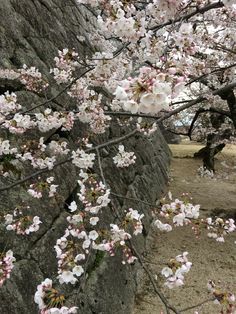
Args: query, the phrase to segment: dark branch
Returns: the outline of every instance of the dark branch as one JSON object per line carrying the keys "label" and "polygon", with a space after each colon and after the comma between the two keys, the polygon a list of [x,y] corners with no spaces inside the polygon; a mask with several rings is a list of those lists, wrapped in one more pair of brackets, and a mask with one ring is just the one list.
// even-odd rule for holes
{"label": "dark branch", "polygon": [[208,11],[219,8],[224,7],[224,5],[223,3],[219,1],[220,2],[213,3],[201,8],[197,7],[194,11],[190,13],[180,17],[174,20],[171,20],[162,24],[151,27],[149,30],[151,30],[155,32],[164,27],[170,25],[172,25],[178,22],[183,22],[181,21],[187,20],[194,16],[198,14],[203,14]]}

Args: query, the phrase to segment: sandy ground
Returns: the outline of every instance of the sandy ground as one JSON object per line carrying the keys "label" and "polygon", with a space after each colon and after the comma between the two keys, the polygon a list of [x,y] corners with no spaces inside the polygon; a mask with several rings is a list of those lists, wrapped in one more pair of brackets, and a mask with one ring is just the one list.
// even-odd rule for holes
{"label": "sandy ground", "polygon": [[[205,231],[201,234],[200,239],[196,239],[194,234],[190,227],[176,227],[171,233],[159,233],[154,227],[149,236],[145,261],[162,288],[161,290],[172,304],[179,310],[198,304],[209,298],[209,294],[206,286],[209,279],[212,280],[222,287],[236,294],[236,232],[225,237],[225,243],[220,243],[207,237]],[[193,198],[192,203],[201,205],[201,213],[202,217],[217,216],[236,218],[236,147],[232,146],[226,147],[222,153],[217,156],[216,165],[216,174],[214,178],[201,177],[197,174],[197,170],[202,164],[201,160],[192,158],[194,152],[199,150],[201,146],[189,144],[188,142],[183,142],[179,145],[170,145],[173,155],[173,159],[171,165],[170,182],[169,189],[172,192],[173,196],[178,198],[184,192],[190,193]],[[191,270],[185,277],[185,286],[170,290],[163,286],[164,280],[160,274],[161,270],[165,265],[165,262],[185,251],[189,252],[189,259],[193,264]],[[136,300],[136,305],[133,314],[157,314],[166,313],[163,306],[154,292],[151,284],[145,274],[143,274]],[[199,314],[219,314],[222,307],[211,302],[190,310],[182,312],[194,314],[198,309]]]}

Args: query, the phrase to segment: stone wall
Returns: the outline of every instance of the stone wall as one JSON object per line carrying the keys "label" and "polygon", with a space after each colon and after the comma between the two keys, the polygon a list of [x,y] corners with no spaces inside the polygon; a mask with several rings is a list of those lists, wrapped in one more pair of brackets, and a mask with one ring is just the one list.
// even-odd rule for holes
{"label": "stone wall", "polygon": [[[0,251],[12,249],[17,260],[10,279],[6,281],[0,291],[0,314],[37,314],[38,310],[33,298],[38,284],[47,277],[56,280],[57,273],[54,246],[57,239],[62,236],[66,225],[65,219],[68,215],[66,203],[76,196],[76,191],[78,176],[78,170],[70,164],[65,164],[57,169],[52,173],[60,183],[59,198],[39,201],[31,198],[26,191],[27,185],[18,186],[0,194],[0,213],[1,217],[21,204],[30,205],[30,214],[40,216],[43,223],[39,231],[29,236],[15,236],[12,232],[7,232],[0,220]],[[75,5],[74,0],[1,0],[0,7],[0,67],[12,69],[25,65],[38,67],[46,76],[49,68],[53,66],[53,59],[58,49],[69,48],[75,48],[81,55],[90,54],[93,49],[89,42],[81,43],[78,38],[79,35],[85,35],[87,30],[94,29],[93,17],[92,13],[84,8],[80,10]],[[143,203],[135,201],[129,198],[137,198],[150,203],[155,203],[163,192],[168,180],[167,174],[170,158],[170,154],[167,144],[158,130],[150,139],[139,134],[125,141],[126,146],[128,151],[134,151],[137,157],[136,164],[128,169],[119,170],[114,166],[111,156],[115,155],[118,150],[114,147],[110,147],[101,151],[102,164],[104,171],[104,175],[113,192],[126,198],[114,196],[112,202],[112,206],[103,211],[103,222],[116,221],[116,214],[112,207],[121,212],[130,207],[134,208],[145,214],[143,235],[138,236],[135,240],[135,244],[141,253],[145,248],[145,237],[148,232],[151,220],[151,208]],[[74,286],[66,286],[67,303],[78,306],[80,314],[128,314],[132,309],[136,287],[136,272],[139,265],[121,265],[121,256],[108,257],[98,253],[93,255],[87,269],[88,277],[85,283],[79,283]],[[16,91],[20,100],[27,107],[42,102],[42,97],[25,91],[19,83],[0,80],[0,91],[12,90]],[[83,126],[78,122],[70,133],[44,134],[45,139],[55,136],[63,138],[71,144],[82,134]],[[109,139],[123,135],[129,131],[114,124],[105,134],[94,139],[97,144]],[[7,185],[28,174],[29,169],[21,167],[18,173],[14,173],[8,178],[0,178],[0,187]],[[15,137],[0,129],[0,138],[8,138],[15,142]],[[58,100],[66,107],[71,101],[66,97],[62,97]],[[38,134],[33,133],[18,139],[18,143],[27,137],[38,138]],[[50,88],[47,97],[50,97],[59,91]],[[51,103],[52,107],[59,104]]]}

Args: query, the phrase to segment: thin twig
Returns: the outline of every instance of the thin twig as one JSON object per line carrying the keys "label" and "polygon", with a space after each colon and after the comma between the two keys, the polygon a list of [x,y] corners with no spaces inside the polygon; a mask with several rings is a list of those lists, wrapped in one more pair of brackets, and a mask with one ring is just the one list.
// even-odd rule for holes
{"label": "thin twig", "polygon": [[192,309],[199,307],[207,303],[214,301],[214,299],[212,298],[210,299],[205,300],[202,302],[197,304],[183,309],[178,312],[182,313]]}
{"label": "thin twig", "polygon": [[[128,242],[131,248],[135,255],[138,259],[140,264],[144,270],[147,274],[150,280],[155,292],[159,297],[163,303],[166,309],[166,313],[169,314],[171,309],[175,314],[181,314],[171,305],[170,305],[165,297],[159,290],[159,288],[158,288],[154,278],[153,277],[153,276],[149,270],[146,266],[142,259],[142,258],[139,253],[130,239],[129,238]],[[122,221],[121,217],[115,206],[114,210],[116,216],[119,221]]]}
{"label": "thin twig", "polygon": [[[19,114],[26,114],[30,112],[51,102],[55,102],[56,99],[64,93],[79,79],[85,75],[85,74],[94,69],[94,67],[90,67],[80,75],[72,80],[69,84],[58,93],[54,96],[49,99],[45,100],[45,101],[30,108],[23,111],[19,112]],[[6,120],[11,120],[14,116],[15,115],[11,114],[6,117]],[[5,120],[0,123],[0,126],[5,123]]]}
{"label": "thin twig", "polygon": [[231,68],[236,66],[236,63],[232,64],[228,66],[224,67],[220,67],[217,69],[213,70],[209,73],[206,73],[198,77],[196,77],[189,81],[185,86],[187,86],[195,82],[200,80],[205,77],[214,73],[215,73],[219,72],[224,71]]}
{"label": "thin twig", "polygon": [[179,312],[174,306],[170,305],[168,301],[165,297],[160,291],[154,278],[152,274],[148,268],[143,261],[141,256],[135,247],[131,240],[129,240],[130,245],[136,257],[138,258],[139,262],[144,270],[148,276],[150,280],[155,292],[158,296],[162,302],[165,306],[166,310],[166,313],[169,314],[170,312],[170,310],[176,314],[180,314],[180,310]]}
{"label": "thin twig", "polygon": [[43,102],[33,107],[22,112],[19,113],[21,114],[25,114],[32,111],[33,110],[45,105],[55,100],[56,99],[65,92],[79,79],[85,75],[85,74],[94,69],[94,67],[90,67],[80,75],[72,80],[69,84],[64,87],[58,94]]}
{"label": "thin twig", "polygon": [[[134,114],[127,112],[116,112],[106,111],[105,114],[111,115],[135,117],[139,117],[155,119],[158,121],[156,122],[161,122],[180,112],[204,101],[207,100],[207,96],[199,96],[198,98],[191,100],[185,104],[175,109],[168,112],[165,112],[163,116],[159,117],[154,115],[142,114],[138,113]],[[236,86],[236,82],[232,82],[231,84],[225,86],[214,91],[210,94],[206,94],[209,95],[219,95],[235,88]]]}
{"label": "thin twig", "polygon": [[[176,109],[171,111],[162,117],[158,119],[158,123],[159,122],[163,121],[176,114],[197,104],[203,101],[207,100],[206,96],[199,96],[199,97],[194,100],[193,100],[188,103],[183,105]],[[222,93],[226,92],[235,88],[236,86],[236,82],[232,82],[232,83],[223,87],[218,89],[211,93],[211,95],[218,95]]]}
{"label": "thin twig", "polygon": [[96,148],[97,155],[98,161],[98,165],[101,177],[104,185],[106,186],[106,182],[103,171],[101,161],[100,153],[98,148]]}
{"label": "thin twig", "polygon": [[157,207],[159,205],[157,204],[153,204],[142,200],[137,198],[129,197],[122,195],[111,192],[110,194],[119,198],[121,198],[134,201],[135,202],[142,203],[149,206],[153,207]]}
{"label": "thin twig", "polygon": [[201,8],[198,7],[192,12],[183,16],[181,16],[174,20],[170,20],[162,24],[157,25],[150,28],[148,29],[154,32],[155,32],[164,27],[170,25],[186,20],[188,20],[192,17],[198,14],[203,14],[208,11],[214,9],[224,7],[224,6],[223,2],[219,2],[221,1],[210,4],[209,4]]}

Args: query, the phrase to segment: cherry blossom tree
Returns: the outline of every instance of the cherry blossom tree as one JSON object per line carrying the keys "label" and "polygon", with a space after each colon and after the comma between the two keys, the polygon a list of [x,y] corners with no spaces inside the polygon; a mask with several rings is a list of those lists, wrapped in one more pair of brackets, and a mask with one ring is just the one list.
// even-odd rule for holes
{"label": "cherry blossom tree", "polygon": [[[111,0],[77,0],[77,5],[92,8],[97,21],[97,31],[79,37],[81,41],[93,43],[96,52],[89,56],[81,57],[76,50],[65,48],[55,58],[55,68],[49,69],[54,83],[49,82],[37,68],[26,65],[14,70],[0,69],[0,77],[7,81],[17,81],[19,85],[29,92],[44,95],[54,84],[59,86],[60,92],[51,98],[29,108],[19,103],[15,90],[9,90],[0,96],[0,127],[3,135],[0,139],[0,158],[4,165],[0,170],[6,184],[0,187],[2,194],[21,184],[27,185],[27,191],[33,198],[52,197],[57,196],[58,183],[52,174],[53,170],[67,163],[75,165],[80,172],[78,179],[79,192],[78,196],[83,209],[73,200],[68,206],[70,213],[67,218],[68,224],[63,236],[55,242],[55,252],[58,262],[58,280],[60,284],[75,284],[86,271],[86,262],[92,249],[103,251],[113,256],[119,248],[123,253],[123,263],[134,263],[137,258],[148,274],[155,290],[165,305],[167,313],[180,313],[165,298],[157,288],[153,279],[132,242],[132,237],[142,233],[142,214],[130,207],[124,215],[117,213],[118,223],[111,222],[105,232],[99,229],[100,213],[111,201],[112,193],[104,177],[100,157],[100,150],[111,145],[118,145],[118,154],[112,157],[115,165],[122,168],[135,164],[136,155],[124,146],[123,141],[141,131],[147,137],[157,130],[158,123],[164,123],[167,129],[174,125],[178,129],[180,121],[187,121],[185,133],[192,138],[199,136],[208,139],[204,155],[204,166],[214,170],[213,157],[233,135],[236,124],[235,73],[235,32],[236,8],[234,1],[176,0],[147,0],[143,1]],[[199,220],[199,205],[193,205],[188,201],[175,200],[169,195],[170,201],[163,204],[154,223],[158,229],[168,232],[175,226],[191,225],[198,235],[199,222],[209,231],[208,236],[222,243],[225,236],[235,230],[234,219]],[[66,141],[55,140],[45,141],[45,134],[52,131],[71,132],[77,121],[85,125],[92,135],[104,134],[114,120],[121,127],[125,125],[129,127],[129,133],[95,146],[86,132],[72,148]],[[38,287],[34,297],[41,313],[76,313],[77,307],[64,307],[64,296],[54,288],[51,279],[46,278]],[[4,216],[5,232],[15,232],[18,236],[37,232],[41,223],[41,216],[29,216],[26,208],[19,208]],[[192,263],[187,260],[188,253],[184,252],[170,261],[161,273],[166,279],[166,286],[172,288],[184,285],[184,275],[190,271]],[[10,249],[0,255],[0,285],[9,277],[15,259]],[[213,284],[209,284],[214,300],[226,305],[228,313],[233,313],[234,296],[229,292],[219,292]],[[17,163],[22,163],[30,169],[27,175],[12,182],[8,178]],[[71,106],[49,106],[50,102],[56,101],[63,93],[71,97]],[[31,142],[26,139],[18,145],[12,139],[33,132],[38,135]],[[90,172],[96,161],[99,167],[99,175]]]}

